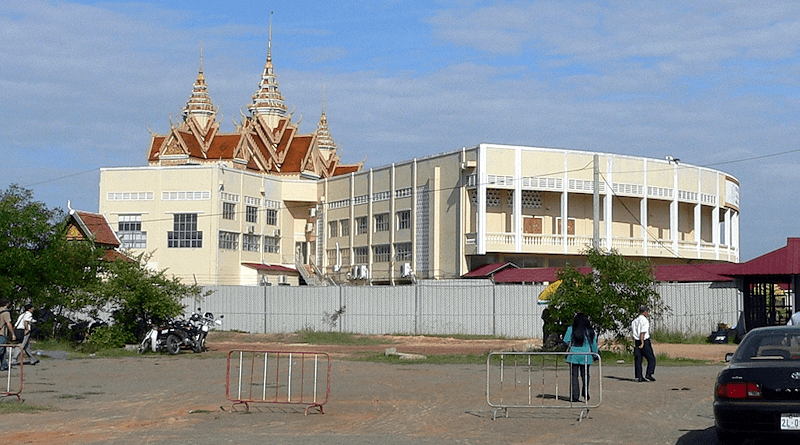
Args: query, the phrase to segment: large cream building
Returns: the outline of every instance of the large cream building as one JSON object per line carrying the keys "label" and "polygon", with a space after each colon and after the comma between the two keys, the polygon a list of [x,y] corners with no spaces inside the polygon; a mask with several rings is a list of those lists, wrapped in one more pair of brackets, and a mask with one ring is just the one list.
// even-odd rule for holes
{"label": "large cream building", "polygon": [[739,262],[739,185],[736,179],[720,171],[683,164],[671,158],[665,160],[547,148],[482,144],[474,147],[319,181],[318,227],[326,227],[317,234],[318,246],[317,264],[338,281],[399,282],[413,278],[454,278],[484,264],[510,261],[521,267],[553,267],[571,263],[583,266],[582,252],[595,241],[594,182],[595,162],[598,172],[598,244],[601,249],[613,248],[626,257],[651,258],[655,264],[701,260],[705,262]]}
{"label": "large cream building", "polygon": [[[486,144],[367,170],[340,162],[323,107],[316,131],[301,135],[283,101],[273,69],[270,51],[253,100],[234,133],[221,133],[201,67],[179,124],[173,124],[166,135],[153,134],[146,167],[101,168],[99,209],[116,230],[123,247],[134,253],[148,253],[150,266],[197,284],[306,284],[385,284],[409,282],[415,279],[458,277],[483,264],[510,261],[522,267],[582,265],[581,253],[594,242],[629,257],[652,258],[655,264],[701,260],[707,262],[739,262],[739,185],[736,179],[722,172],[668,160],[557,149]],[[593,211],[597,184],[598,212]]]}

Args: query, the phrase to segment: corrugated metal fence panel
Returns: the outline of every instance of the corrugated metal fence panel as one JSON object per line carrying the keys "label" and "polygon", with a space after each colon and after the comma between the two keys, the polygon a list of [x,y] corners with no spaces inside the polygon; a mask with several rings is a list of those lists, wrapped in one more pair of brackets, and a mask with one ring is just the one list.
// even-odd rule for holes
{"label": "corrugated metal fence panel", "polygon": [[659,330],[689,334],[709,335],[712,331],[716,331],[719,323],[723,323],[733,326],[737,323],[739,315],[738,305],[740,294],[733,283],[671,283],[658,285],[658,291],[664,303],[671,309],[663,319],[654,323],[654,328]]}
{"label": "corrugated metal fence panel", "polygon": [[365,334],[414,334],[414,322],[415,312],[414,297],[415,291],[414,286],[367,286],[363,287],[342,287],[344,304],[346,308],[342,318],[341,331]]}
{"label": "corrugated metal fence panel", "polygon": [[339,288],[331,286],[322,287],[296,286],[266,286],[267,315],[266,333],[274,333],[293,332],[305,329],[317,331],[324,331],[333,330],[325,323],[325,314],[332,314],[340,308],[339,295]]}
{"label": "corrugated metal fence panel", "polygon": [[189,298],[183,302],[186,307],[187,316],[198,307],[201,307],[203,312],[211,311],[217,317],[224,315],[222,329],[227,330],[237,330],[254,333],[264,332],[264,288],[260,286],[207,286],[202,290],[213,292],[199,302]]}
{"label": "corrugated metal fence panel", "polygon": [[542,333],[542,322],[541,315],[546,305],[538,305],[538,297],[547,285],[497,285],[496,290],[495,306],[496,316],[495,335],[513,338],[540,337]]}
{"label": "corrugated metal fence panel", "polygon": [[424,282],[417,285],[417,295],[418,299],[417,310],[418,317],[417,334],[424,335],[464,334],[469,335],[492,335],[492,313],[493,309],[492,298],[493,285],[458,285],[458,281],[449,281],[444,283],[440,282],[433,285],[428,285]]}
{"label": "corrugated metal fence panel", "polygon": [[[421,282],[416,286],[314,287],[266,286],[210,286],[203,288],[214,292],[199,302],[192,299],[183,300],[188,315],[198,307],[224,317],[222,329],[258,333],[275,333],[292,332],[303,329],[330,330],[367,334],[496,335],[510,337],[541,337],[543,307],[537,304],[538,295],[544,289],[544,285],[494,285],[487,281],[470,280],[465,284],[459,280]],[[707,335],[721,322],[732,326],[737,323],[740,294],[733,284],[704,283],[659,284],[658,291],[671,310],[662,320],[654,322],[654,328],[665,331]],[[335,329],[324,317],[338,311],[343,305],[345,309]]]}

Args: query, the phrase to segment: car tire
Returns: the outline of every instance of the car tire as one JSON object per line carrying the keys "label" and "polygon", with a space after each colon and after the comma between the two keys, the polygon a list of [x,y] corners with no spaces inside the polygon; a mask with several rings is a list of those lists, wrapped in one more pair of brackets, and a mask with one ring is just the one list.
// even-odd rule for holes
{"label": "car tire", "polygon": [[170,334],[166,340],[166,346],[167,352],[171,355],[176,355],[180,352],[181,346],[181,341],[178,336],[174,334]]}
{"label": "car tire", "polygon": [[717,428],[716,431],[717,440],[719,445],[739,445],[743,443],[745,439],[742,434],[739,434],[722,431]]}

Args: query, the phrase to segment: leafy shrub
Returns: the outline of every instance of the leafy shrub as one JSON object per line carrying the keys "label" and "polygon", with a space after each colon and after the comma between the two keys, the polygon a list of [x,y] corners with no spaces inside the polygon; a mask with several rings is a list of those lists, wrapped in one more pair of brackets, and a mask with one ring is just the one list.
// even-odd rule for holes
{"label": "leafy shrub", "polygon": [[122,326],[116,325],[110,326],[102,326],[95,329],[91,332],[85,342],[81,345],[81,349],[85,352],[93,353],[99,350],[121,348],[127,343],[136,342],[132,333],[126,330]]}

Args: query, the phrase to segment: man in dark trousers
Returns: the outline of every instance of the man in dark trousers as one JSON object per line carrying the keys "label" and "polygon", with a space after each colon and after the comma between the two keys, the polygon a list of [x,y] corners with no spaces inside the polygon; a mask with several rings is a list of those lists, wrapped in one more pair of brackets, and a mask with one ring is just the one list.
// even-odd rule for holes
{"label": "man in dark trousers", "polygon": [[[632,322],[632,332],[634,340],[634,354],[635,380],[638,382],[655,381],[654,375],[656,364],[656,359],[651,345],[650,336],[650,324],[648,318],[650,309],[646,306],[641,306],[639,311],[640,315]],[[647,368],[643,379],[642,372],[642,360],[643,356],[647,361]]]}

